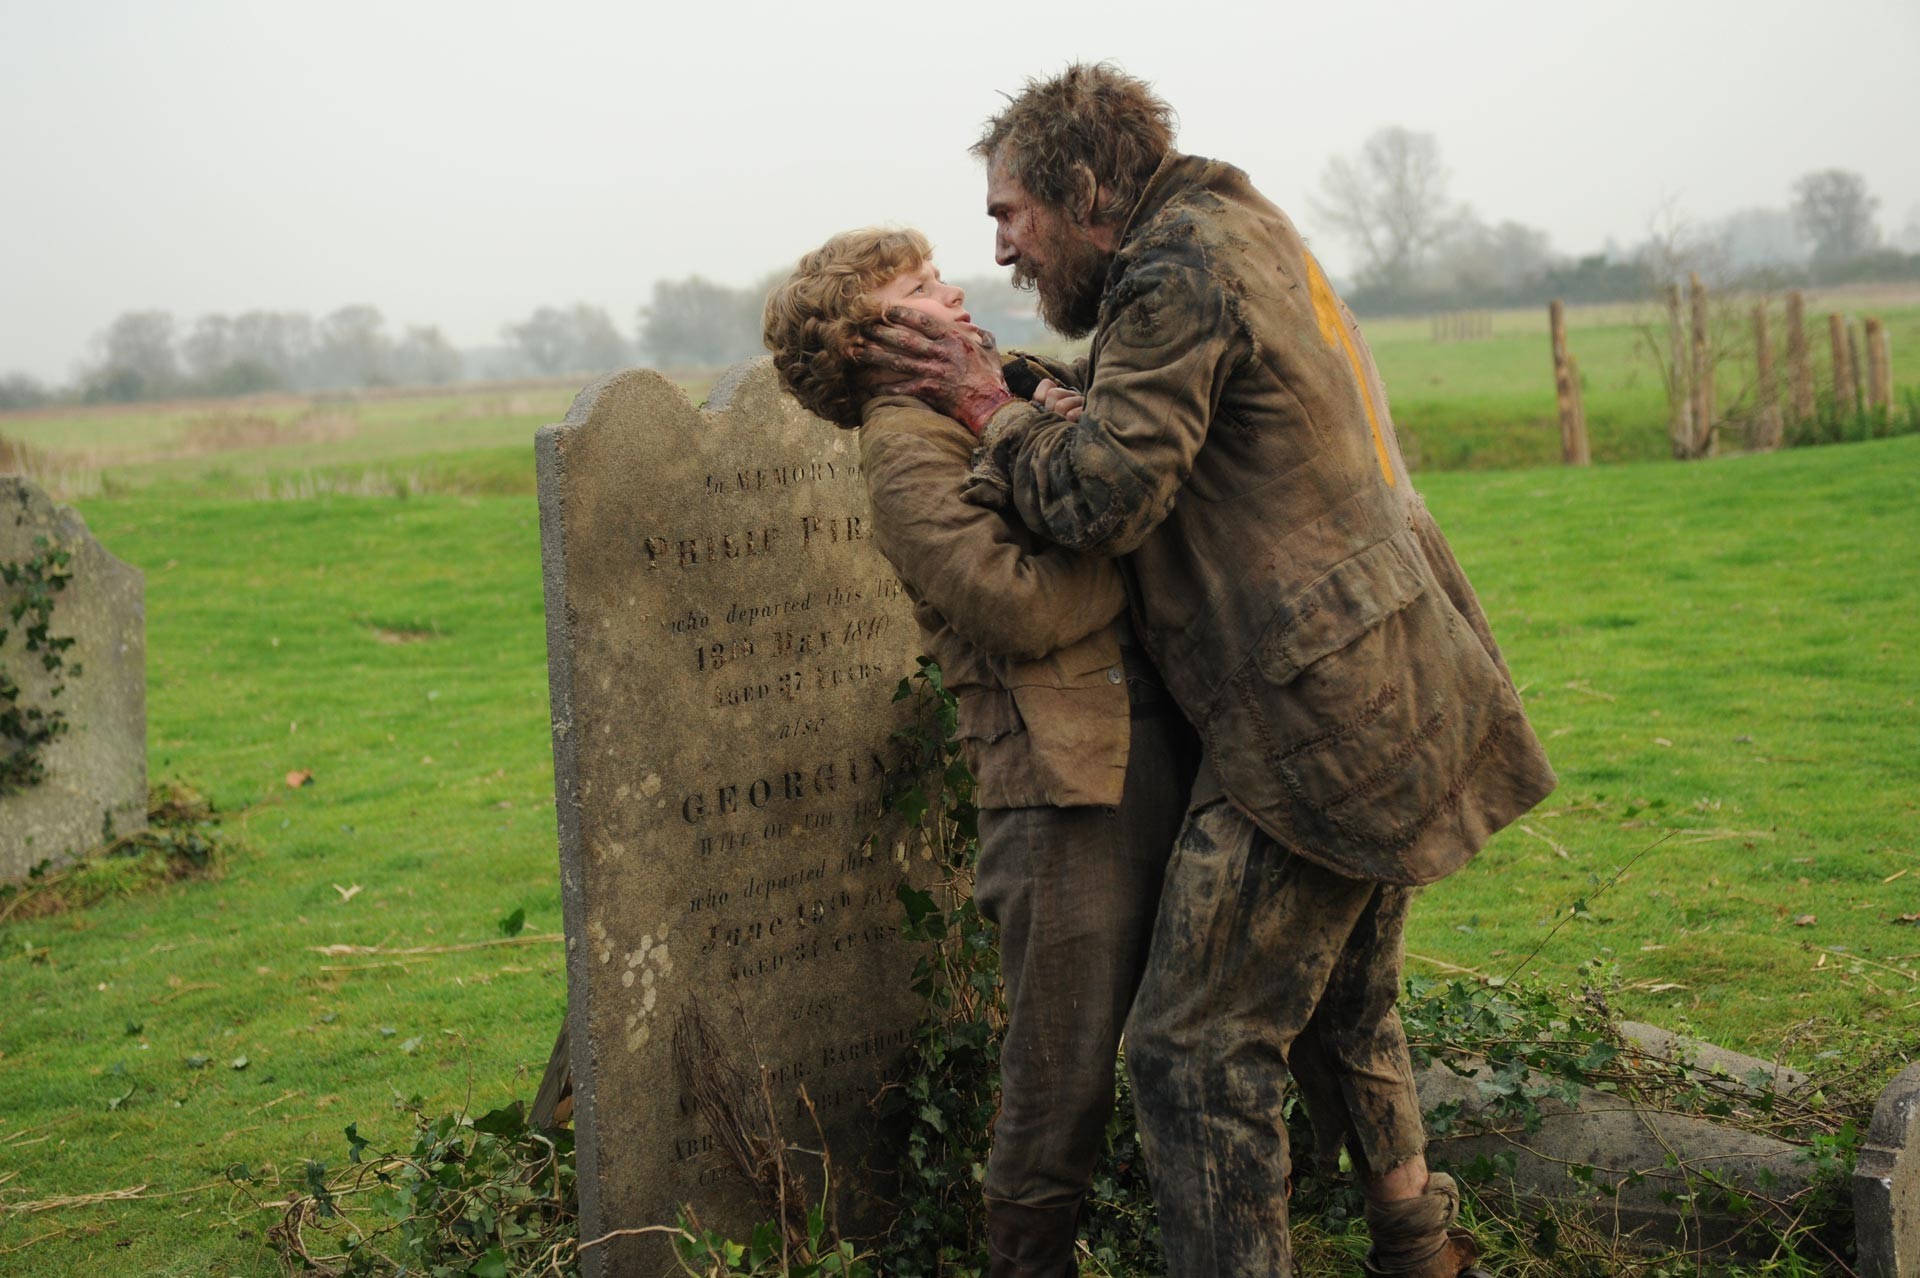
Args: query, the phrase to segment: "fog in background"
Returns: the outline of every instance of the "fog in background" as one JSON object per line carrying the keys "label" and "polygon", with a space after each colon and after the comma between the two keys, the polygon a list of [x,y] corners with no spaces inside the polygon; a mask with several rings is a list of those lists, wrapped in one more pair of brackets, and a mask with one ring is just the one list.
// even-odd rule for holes
{"label": "fog in background", "polygon": [[[1323,211],[1326,168],[1390,125],[1433,135],[1452,197],[1487,225],[1543,231],[1553,253],[1575,257],[1638,243],[1663,226],[1744,223],[1753,243],[1793,238],[1780,219],[1802,174],[1840,168],[1864,178],[1882,241],[1920,252],[1913,69],[1920,56],[1920,5],[1908,0],[1543,3],[1150,5],[626,4],[84,2],[0,0],[0,369],[65,383],[100,352],[99,336],[124,312],[171,311],[185,339],[197,316],[266,311],[336,318],[347,307],[372,307],[421,368],[446,368],[447,348],[500,347],[548,306],[563,316],[599,309],[630,334],[660,285],[696,275],[743,291],[837,230],[878,221],[916,225],[931,235],[949,278],[995,274],[980,168],[965,150],[1006,93],[1073,60],[1111,59],[1153,82],[1179,112],[1181,149],[1234,161],[1293,216],[1335,276],[1352,280],[1365,265]],[[335,331],[336,360],[361,330]]]}

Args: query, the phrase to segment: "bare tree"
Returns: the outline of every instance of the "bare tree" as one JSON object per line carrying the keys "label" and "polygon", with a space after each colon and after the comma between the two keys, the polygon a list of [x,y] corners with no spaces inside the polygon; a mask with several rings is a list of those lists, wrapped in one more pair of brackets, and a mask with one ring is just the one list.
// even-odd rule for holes
{"label": "bare tree", "polygon": [[1796,226],[1813,245],[1815,265],[1837,265],[1863,256],[1878,245],[1879,232],[1872,219],[1880,201],[1869,193],[1861,175],[1838,168],[1804,174],[1793,186],[1793,214]]}
{"label": "bare tree", "polygon": [[574,371],[603,372],[621,368],[629,362],[631,351],[628,343],[615,326],[608,312],[602,307],[577,303],[569,314],[572,344],[572,361],[570,366]]}
{"label": "bare tree", "polygon": [[231,347],[232,322],[223,314],[208,314],[200,317],[189,334],[181,343],[181,350],[188,372],[199,381],[210,382],[233,362]]}
{"label": "bare tree", "polygon": [[542,306],[522,323],[503,325],[501,334],[515,346],[538,373],[553,375],[566,371],[571,353],[571,328],[565,313],[554,307]]}
{"label": "bare tree", "polygon": [[233,363],[249,365],[270,371],[273,384],[290,387],[305,387],[313,385],[312,368],[315,346],[314,325],[309,316],[298,312],[276,312],[256,310],[243,313],[234,318],[229,337],[230,356]]}
{"label": "bare tree", "polygon": [[53,395],[41,382],[26,373],[14,372],[0,376],[0,411],[8,411],[38,408],[49,402]]}
{"label": "bare tree", "polygon": [[389,367],[392,344],[385,331],[385,321],[380,311],[371,305],[357,304],[342,307],[328,314],[319,325],[314,374],[319,385],[326,388],[385,385],[392,379]]}
{"label": "bare tree", "polygon": [[1554,262],[1547,232],[1509,220],[1493,227],[1464,211],[1433,250],[1429,281],[1436,289],[1485,292],[1514,289],[1543,276]]}
{"label": "bare tree", "polygon": [[1322,195],[1311,200],[1318,215],[1362,254],[1361,283],[1374,286],[1405,287],[1412,282],[1431,251],[1454,227],[1461,216],[1447,196],[1450,174],[1442,162],[1436,136],[1395,126],[1371,134],[1356,156],[1331,158],[1322,176]]}
{"label": "bare tree", "polygon": [[761,317],[765,293],[755,289],[734,290],[696,275],[680,281],[660,281],[655,284],[651,304],[640,311],[641,342],[654,361],[665,367],[713,365],[761,353]]}
{"label": "bare tree", "polygon": [[91,400],[130,401],[173,394],[180,382],[180,371],[175,348],[175,318],[169,313],[161,311],[123,312],[96,341],[101,354],[98,364],[85,375],[85,397]]}
{"label": "bare tree", "polygon": [[1808,257],[1808,246],[1789,211],[1776,208],[1754,207],[1737,211],[1719,220],[1711,232],[1731,268],[1741,272],[1791,269],[1804,266]]}
{"label": "bare tree", "polygon": [[391,368],[396,382],[409,385],[442,385],[458,380],[462,371],[462,360],[460,354],[437,326],[411,326],[392,351]]}

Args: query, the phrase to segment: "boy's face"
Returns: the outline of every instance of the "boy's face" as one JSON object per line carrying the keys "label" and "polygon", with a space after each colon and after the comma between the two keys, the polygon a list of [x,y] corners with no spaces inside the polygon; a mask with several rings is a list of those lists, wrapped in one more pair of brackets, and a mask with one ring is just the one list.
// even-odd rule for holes
{"label": "boy's face", "polygon": [[875,290],[874,297],[884,312],[888,307],[901,306],[947,323],[971,325],[970,316],[964,307],[964,293],[962,289],[945,283],[929,259],[916,268],[902,273]]}

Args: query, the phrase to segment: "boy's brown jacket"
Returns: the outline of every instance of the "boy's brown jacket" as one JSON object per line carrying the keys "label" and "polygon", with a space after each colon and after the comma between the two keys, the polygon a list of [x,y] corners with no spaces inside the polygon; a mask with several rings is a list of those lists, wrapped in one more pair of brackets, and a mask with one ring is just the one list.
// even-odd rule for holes
{"label": "boy's brown jacket", "polygon": [[1547,794],[1556,783],[1469,584],[1409,480],[1388,413],[1386,394],[1359,330],[1290,222],[1235,167],[1174,152],[1162,163],[1132,214],[1111,265],[1089,356],[1072,374],[1087,396],[1077,424],[1019,404],[1002,408],[986,430],[992,474],[1005,476],[1021,518],[1056,544],[1128,559],[1140,635],[1177,703],[1202,734],[1214,774],[1230,799],[1286,847],[1349,877],[1418,885],[1444,876]]}
{"label": "boy's brown jacket", "polygon": [[860,434],[862,469],[871,502],[874,538],[912,598],[926,645],[958,702],[959,732],[976,781],[975,800],[983,808],[1119,804],[1129,749],[1129,704],[1115,622],[1126,606],[1119,572],[1110,561],[1042,544],[1009,516],[961,500],[976,440],[965,426],[911,398],[884,395],[866,404]]}

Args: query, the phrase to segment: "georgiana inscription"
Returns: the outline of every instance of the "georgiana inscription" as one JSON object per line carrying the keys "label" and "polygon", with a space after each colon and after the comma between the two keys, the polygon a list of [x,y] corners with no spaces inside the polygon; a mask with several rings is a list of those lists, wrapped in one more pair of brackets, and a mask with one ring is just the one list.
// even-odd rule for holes
{"label": "georgiana inscription", "polygon": [[875,790],[885,781],[886,765],[878,754],[870,751],[864,755],[852,753],[812,765],[786,769],[775,775],[730,781],[684,795],[680,808],[681,816],[688,825],[697,825],[711,818],[726,817],[750,809],[757,811],[775,810],[823,796],[858,793],[863,785]]}

